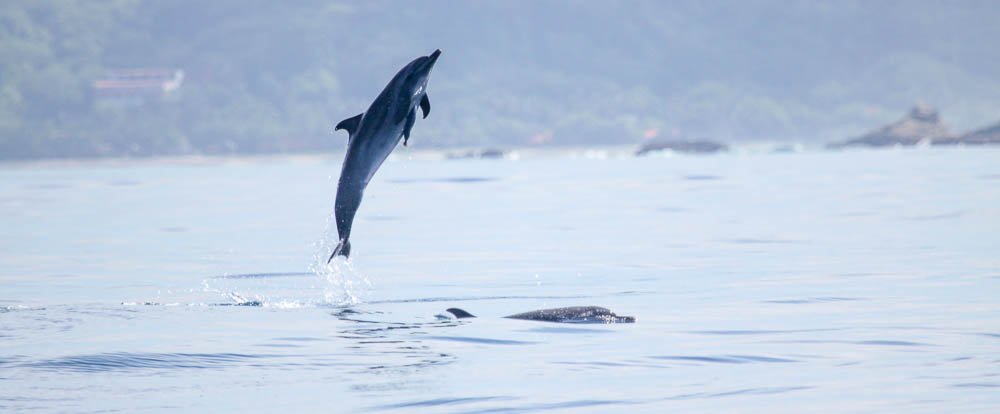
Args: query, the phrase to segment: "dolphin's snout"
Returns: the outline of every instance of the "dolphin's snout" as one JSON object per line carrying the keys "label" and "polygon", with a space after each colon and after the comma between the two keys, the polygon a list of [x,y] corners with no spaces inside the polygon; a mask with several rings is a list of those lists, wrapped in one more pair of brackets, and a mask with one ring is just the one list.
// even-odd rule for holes
{"label": "dolphin's snout", "polygon": [[436,49],[433,53],[428,56],[428,60],[426,64],[426,66],[428,69],[432,67],[436,62],[437,59],[441,53],[441,49]]}

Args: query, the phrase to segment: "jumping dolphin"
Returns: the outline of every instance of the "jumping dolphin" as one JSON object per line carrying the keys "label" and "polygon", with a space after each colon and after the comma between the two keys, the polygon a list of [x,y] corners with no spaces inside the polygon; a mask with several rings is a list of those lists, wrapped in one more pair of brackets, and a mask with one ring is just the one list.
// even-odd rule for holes
{"label": "jumping dolphin", "polygon": [[349,134],[348,146],[339,181],[335,205],[335,215],[339,241],[327,262],[339,255],[348,257],[351,249],[349,238],[354,217],[360,205],[364,189],[380,166],[401,140],[406,145],[416,118],[416,106],[420,107],[425,119],[430,111],[430,103],[426,93],[426,88],[430,72],[441,52],[436,49],[431,55],[416,58],[397,73],[365,112],[344,120],[336,125],[335,130],[345,129]]}
{"label": "jumping dolphin", "polygon": [[[601,323],[605,324],[616,323],[634,323],[636,318],[629,316],[618,316],[610,310],[606,308],[594,306],[577,306],[560,308],[545,309],[505,316],[505,318],[539,321],[565,323]],[[475,316],[464,310],[457,308],[450,308],[445,310],[453,315],[458,319],[467,318],[474,318]]]}

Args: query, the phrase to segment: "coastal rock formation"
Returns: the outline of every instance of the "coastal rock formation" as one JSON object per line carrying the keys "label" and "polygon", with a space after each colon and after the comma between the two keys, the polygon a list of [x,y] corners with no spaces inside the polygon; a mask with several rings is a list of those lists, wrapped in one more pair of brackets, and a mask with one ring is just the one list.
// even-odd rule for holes
{"label": "coastal rock formation", "polygon": [[932,144],[937,145],[996,145],[1000,144],[1000,122],[995,125],[971,132],[958,137],[949,139],[935,140]]}
{"label": "coastal rock formation", "polygon": [[507,154],[504,150],[493,148],[485,148],[487,149],[471,150],[463,152],[451,152],[445,155],[447,159],[501,159],[505,158]]}
{"label": "coastal rock formation", "polygon": [[675,152],[690,153],[700,153],[705,154],[723,151],[727,151],[728,147],[724,144],[710,141],[674,140],[670,141],[658,140],[643,144],[636,152],[636,156],[641,156],[654,151],[670,150]]}
{"label": "coastal rock formation", "polygon": [[938,112],[933,108],[924,104],[917,104],[906,117],[896,122],[870,132],[860,137],[843,142],[829,145],[830,148],[838,148],[856,146],[880,147],[897,146],[912,146],[923,142],[927,143],[954,139],[953,135],[941,121]]}

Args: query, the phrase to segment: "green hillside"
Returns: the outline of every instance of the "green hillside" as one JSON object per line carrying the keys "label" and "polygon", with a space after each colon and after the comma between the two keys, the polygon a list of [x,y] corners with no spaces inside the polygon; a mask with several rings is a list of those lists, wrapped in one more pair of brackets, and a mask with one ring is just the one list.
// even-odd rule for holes
{"label": "green hillside", "polygon": [[[331,133],[334,123],[363,111],[396,70],[415,57],[440,47],[444,52],[428,88],[435,112],[415,127],[411,144],[418,147],[624,144],[640,142],[645,135],[714,139],[724,141],[759,140],[825,141],[845,138],[899,117],[918,99],[936,106],[953,129],[961,132],[1000,120],[1000,49],[990,44],[1000,37],[1000,9],[992,2],[866,2],[762,1],[706,3],[699,1],[558,2],[552,1],[458,2],[448,1],[281,2],[249,0],[118,0],[114,1],[6,0],[0,7],[0,159],[57,157],[332,151],[343,147],[347,137]],[[124,69],[183,71],[183,81],[176,90],[135,94],[96,87],[114,84]]]}

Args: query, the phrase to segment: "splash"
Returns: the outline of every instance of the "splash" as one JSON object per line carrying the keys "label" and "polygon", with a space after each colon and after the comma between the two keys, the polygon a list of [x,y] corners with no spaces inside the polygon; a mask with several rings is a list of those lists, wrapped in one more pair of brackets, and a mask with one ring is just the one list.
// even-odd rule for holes
{"label": "splash", "polygon": [[[200,304],[212,306],[240,306],[282,309],[293,309],[309,307],[348,307],[361,303],[364,296],[371,283],[348,263],[343,261],[339,261],[327,266],[313,266],[309,272],[293,273],[270,273],[227,275],[209,278],[202,281],[202,292],[226,299],[221,303],[210,300]],[[162,304],[158,301],[151,304]]]}
{"label": "splash", "polygon": [[371,281],[355,268],[354,264],[348,259],[341,257],[336,257],[329,263],[320,262],[314,263],[310,270],[318,276],[324,279],[326,283],[323,293],[323,301],[325,305],[339,307],[353,306],[363,302],[364,298],[372,287]]}
{"label": "splash", "polygon": [[355,267],[351,260],[344,257],[336,257],[328,263],[328,256],[339,239],[332,215],[327,220],[323,237],[314,243],[314,255],[307,272],[261,272],[241,274],[228,274],[203,280],[201,291],[226,298],[227,302],[214,304],[218,306],[243,306],[288,309],[307,307],[327,307],[346,308],[362,303],[372,287],[371,281]]}
{"label": "splash", "polygon": [[327,262],[328,256],[339,240],[332,216],[327,219],[324,236],[315,243],[315,253],[312,264],[309,269],[314,274],[323,279],[326,283],[323,292],[323,303],[328,306],[341,307],[349,307],[362,303],[368,292],[372,287],[371,281],[355,267],[354,263],[349,258],[338,256]]}

